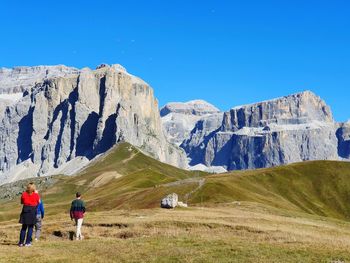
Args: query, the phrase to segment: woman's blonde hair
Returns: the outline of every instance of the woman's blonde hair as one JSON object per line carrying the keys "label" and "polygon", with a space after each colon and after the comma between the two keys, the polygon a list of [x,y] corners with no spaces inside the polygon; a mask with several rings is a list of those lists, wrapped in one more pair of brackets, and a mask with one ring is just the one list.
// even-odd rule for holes
{"label": "woman's blonde hair", "polygon": [[34,183],[32,182],[28,184],[26,189],[27,193],[31,194],[31,193],[35,192],[36,188]]}

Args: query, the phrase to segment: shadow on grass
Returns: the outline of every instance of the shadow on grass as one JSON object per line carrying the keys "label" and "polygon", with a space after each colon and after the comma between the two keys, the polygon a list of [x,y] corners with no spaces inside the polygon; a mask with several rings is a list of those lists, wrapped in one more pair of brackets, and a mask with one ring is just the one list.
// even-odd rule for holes
{"label": "shadow on grass", "polygon": [[0,241],[0,246],[18,246],[18,243],[17,242],[9,241],[2,241],[1,243]]}
{"label": "shadow on grass", "polygon": [[63,238],[68,238],[70,240],[74,240],[74,235],[75,235],[74,231],[69,231],[66,233],[63,232],[59,230],[54,230],[52,234],[56,237]]}

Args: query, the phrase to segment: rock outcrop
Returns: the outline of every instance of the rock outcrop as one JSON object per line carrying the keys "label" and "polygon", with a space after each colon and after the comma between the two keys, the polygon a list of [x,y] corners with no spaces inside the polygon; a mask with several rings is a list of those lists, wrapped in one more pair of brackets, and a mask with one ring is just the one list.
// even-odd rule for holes
{"label": "rock outcrop", "polygon": [[178,195],[175,193],[171,193],[173,194],[170,194],[165,197],[161,200],[161,208],[175,208],[178,204]]}
{"label": "rock outcrop", "polygon": [[[350,158],[350,124],[346,123],[339,125],[334,122],[331,111],[324,101],[310,91],[305,92],[258,103],[236,107],[225,113],[208,114],[204,119],[197,120],[188,136],[184,139],[180,145],[186,152],[189,159],[189,164],[193,167],[221,167],[227,170],[262,168],[308,160],[345,160]],[[214,119],[214,124],[207,124]],[[169,124],[166,119],[165,123]]]}
{"label": "rock outcrop", "polygon": [[48,175],[58,173],[72,174],[88,163],[94,157],[105,152],[115,144],[122,141],[126,141],[140,148],[145,152],[162,161],[181,167],[186,167],[186,162],[182,150],[172,144],[168,143],[163,133],[157,102],[149,85],[140,79],[127,73],[125,69],[119,65],[102,65],[96,71],[86,68],[79,70],[62,66],[44,67],[24,67],[0,70],[0,122],[0,184],[36,175]]}

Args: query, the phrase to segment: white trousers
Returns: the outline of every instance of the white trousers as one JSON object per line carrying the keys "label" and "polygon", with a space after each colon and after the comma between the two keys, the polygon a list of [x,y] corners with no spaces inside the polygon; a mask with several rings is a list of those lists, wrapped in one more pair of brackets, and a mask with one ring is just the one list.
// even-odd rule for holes
{"label": "white trousers", "polygon": [[79,219],[75,219],[76,227],[76,239],[78,240],[82,240],[83,238],[82,234],[81,233],[81,229],[83,221],[83,218]]}

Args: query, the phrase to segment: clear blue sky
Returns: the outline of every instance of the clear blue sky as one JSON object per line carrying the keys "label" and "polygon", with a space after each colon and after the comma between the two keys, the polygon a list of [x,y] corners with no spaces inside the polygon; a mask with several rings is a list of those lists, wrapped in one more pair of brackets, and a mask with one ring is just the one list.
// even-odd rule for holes
{"label": "clear blue sky", "polygon": [[224,111],[236,105],[259,101],[305,90],[312,90],[323,98],[332,107],[336,120],[343,121],[350,118],[350,1],[331,0],[327,1],[317,0],[263,1],[235,0],[197,1],[185,0],[167,1],[163,0],[131,1],[65,1],[17,1],[3,0],[0,7],[0,66],[9,67],[21,65],[62,64],[78,67],[88,66],[94,68],[101,63],[118,63],[123,65],[132,73],[142,78],[152,85],[161,105],[171,101],[184,101],[200,98],[207,100]]}

